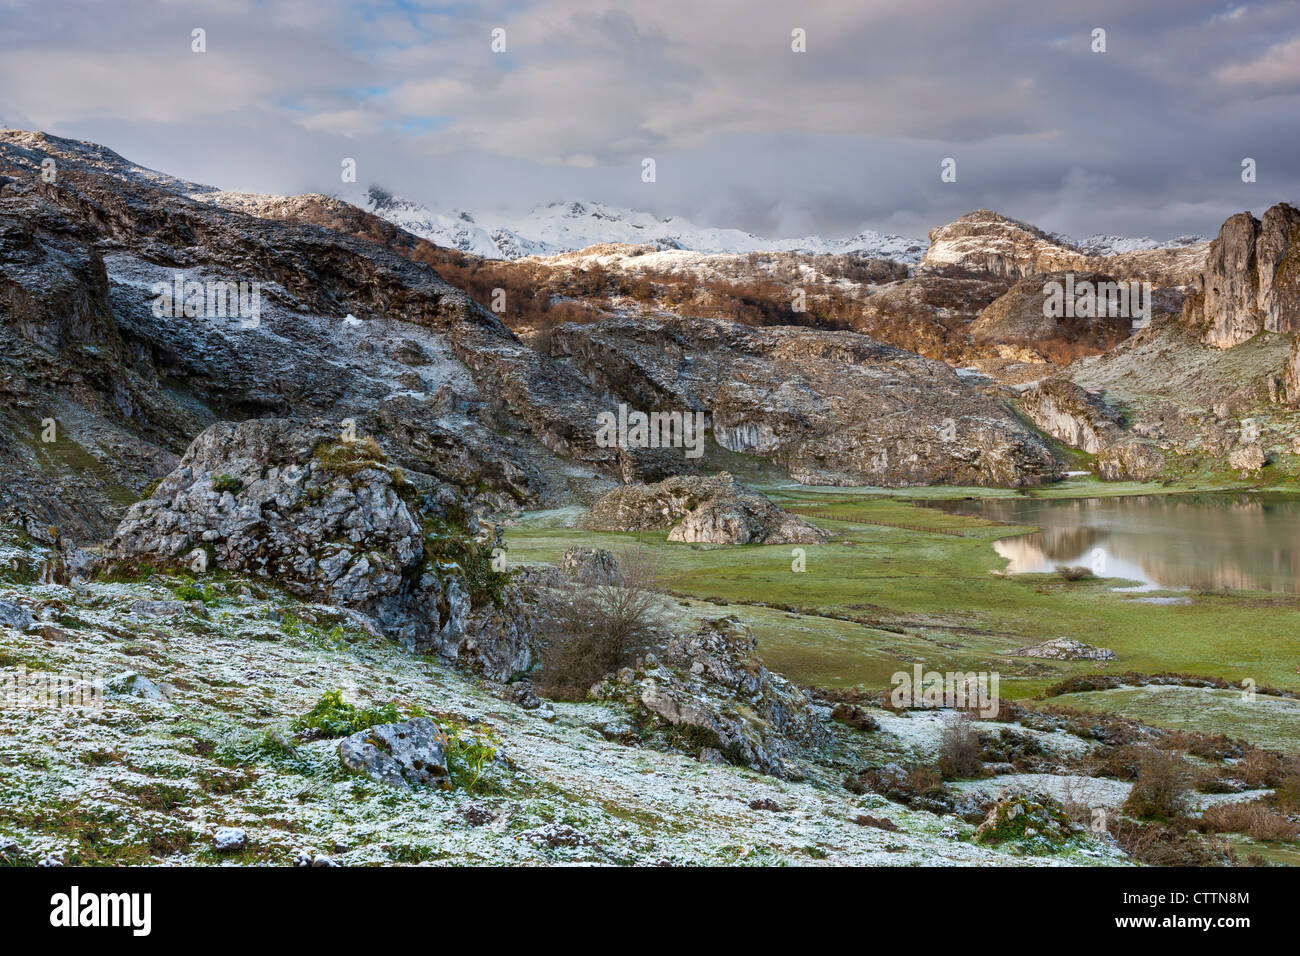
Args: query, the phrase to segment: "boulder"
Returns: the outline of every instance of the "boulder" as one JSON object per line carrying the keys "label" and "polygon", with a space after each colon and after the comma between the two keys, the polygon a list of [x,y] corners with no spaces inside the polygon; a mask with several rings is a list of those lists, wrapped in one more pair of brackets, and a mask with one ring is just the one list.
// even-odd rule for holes
{"label": "boulder", "polygon": [[575,546],[567,549],[561,559],[561,569],[565,574],[586,582],[613,583],[618,577],[618,562],[612,552],[604,549],[594,549]]}
{"label": "boulder", "polygon": [[729,544],[771,544],[818,543],[827,540],[828,534],[805,521],[781,510],[764,495],[743,486],[726,472],[712,477],[676,476],[652,485],[627,485],[612,490],[597,501],[581,521],[583,526],[594,530],[623,531],[669,530],[669,541]]}
{"label": "boulder", "polygon": [[276,418],[214,424],[195,439],[178,466],[146,500],[131,506],[106,551],[118,561],[145,561],[197,571],[220,569],[265,575],[300,598],[352,608],[374,618],[385,633],[415,652],[435,651],[449,659],[467,661],[495,680],[526,669],[531,664],[531,628],[509,579],[491,568],[491,550],[499,541],[499,531],[478,521],[470,502],[453,487],[432,477],[392,467],[374,442],[341,440],[316,426]]}
{"label": "boulder", "polygon": [[1148,481],[1158,477],[1164,466],[1164,455],[1154,446],[1135,441],[1131,441],[1113,445],[1105,449],[1096,459],[1096,467],[1099,477],[1107,481]]}
{"label": "boulder", "polygon": [[667,740],[707,761],[719,753],[727,762],[748,766],[776,777],[796,778],[802,775],[796,761],[807,751],[824,747],[829,739],[824,716],[815,711],[807,695],[784,678],[768,671],[756,656],[757,639],[737,618],[731,616],[704,622],[696,633],[672,637],[658,655],[648,653],[634,668],[605,680],[592,689],[593,698],[621,701],[668,729]]}
{"label": "boulder", "polygon": [[105,685],[108,690],[124,696],[131,696],[153,701],[164,702],[168,700],[168,696],[162,687],[143,675],[133,672],[126,672],[108,680]]}
{"label": "boulder", "polygon": [[1257,442],[1247,442],[1235,446],[1229,451],[1228,460],[1230,468],[1243,472],[1256,472],[1265,465],[1267,459],[1262,446]]}
{"label": "boulder", "polygon": [[230,827],[219,827],[214,831],[213,840],[214,850],[219,853],[231,853],[241,851],[247,847],[248,841],[247,833],[241,829]]}
{"label": "boulder", "polygon": [[32,615],[24,608],[16,604],[5,601],[0,601],[0,625],[20,631],[24,631],[34,623]]}
{"label": "boulder", "polygon": [[374,726],[343,739],[338,746],[340,761],[350,770],[402,789],[417,787],[450,788],[451,783],[446,761],[448,741],[446,736],[434,721],[428,718],[416,718],[408,721]]}

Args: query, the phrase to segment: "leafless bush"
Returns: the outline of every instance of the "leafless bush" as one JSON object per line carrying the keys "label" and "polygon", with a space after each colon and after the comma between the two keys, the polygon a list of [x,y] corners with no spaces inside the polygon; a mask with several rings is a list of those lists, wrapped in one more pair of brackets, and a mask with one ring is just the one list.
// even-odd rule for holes
{"label": "leafless bush", "polygon": [[1295,840],[1300,833],[1300,826],[1289,820],[1287,816],[1257,801],[1247,802],[1230,802],[1217,804],[1206,809],[1199,821],[1198,826],[1203,832],[1218,833],[1241,833],[1261,841],[1284,840]]}
{"label": "leafless bush", "polygon": [[964,713],[951,715],[941,730],[938,767],[940,773],[947,778],[974,777],[984,769],[980,758],[981,748],[980,738],[969,716]]}
{"label": "leafless bush", "polygon": [[1123,808],[1135,816],[1142,818],[1172,819],[1181,815],[1186,808],[1191,789],[1192,774],[1183,754],[1179,752],[1164,752],[1150,748],[1144,752],[1139,760],[1137,779]]}
{"label": "leafless bush", "polygon": [[639,546],[617,555],[617,568],[611,576],[591,567],[580,572],[576,579],[552,595],[543,613],[543,647],[538,687],[541,695],[558,700],[584,700],[591,686],[618,669],[629,665],[654,642],[665,621],[656,565],[649,552]]}

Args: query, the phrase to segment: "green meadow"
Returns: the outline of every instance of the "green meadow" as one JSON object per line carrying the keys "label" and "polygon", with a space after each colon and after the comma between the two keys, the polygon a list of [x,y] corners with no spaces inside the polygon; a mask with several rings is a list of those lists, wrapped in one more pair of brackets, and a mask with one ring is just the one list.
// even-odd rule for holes
{"label": "green meadow", "polygon": [[[985,489],[907,489],[906,497],[877,490],[812,488],[777,484],[764,489],[776,502],[833,533],[826,544],[803,546],[805,571],[792,570],[796,556],[791,546],[732,546],[668,543],[665,533],[625,534],[600,533],[564,526],[577,513],[572,509],[528,516],[506,532],[511,563],[553,562],[571,545],[621,550],[642,547],[650,552],[677,614],[685,618],[737,614],[754,629],[764,663],[800,683],[834,687],[887,688],[892,674],[921,661],[927,670],[998,671],[1004,698],[1027,698],[1068,675],[1095,672],[1182,672],[1300,690],[1300,596],[1260,592],[1180,592],[1190,603],[1164,605],[1140,602],[1137,594],[1114,591],[1127,583],[1113,578],[1068,581],[1056,574],[1004,575],[1005,560],[992,549],[994,539],[1033,530],[925,508],[908,499],[1016,494]],[[1113,662],[1057,662],[1009,656],[1018,648],[1061,636],[1114,650]],[[1095,481],[1076,480],[1036,494],[1095,495],[1100,487]],[[1113,494],[1171,490],[1136,485],[1105,489]],[[1147,591],[1141,598],[1175,592]]]}

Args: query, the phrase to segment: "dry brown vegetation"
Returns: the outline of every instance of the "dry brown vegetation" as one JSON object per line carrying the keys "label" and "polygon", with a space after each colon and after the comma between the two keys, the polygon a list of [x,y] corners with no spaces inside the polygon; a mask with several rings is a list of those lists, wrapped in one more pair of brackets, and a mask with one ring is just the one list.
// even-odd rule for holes
{"label": "dry brown vegetation", "polygon": [[544,642],[537,690],[542,696],[557,700],[583,700],[594,683],[629,664],[653,644],[663,625],[664,614],[656,567],[648,552],[639,548],[618,555],[616,572],[605,578],[596,570],[584,571],[573,581],[553,594],[544,615]]}

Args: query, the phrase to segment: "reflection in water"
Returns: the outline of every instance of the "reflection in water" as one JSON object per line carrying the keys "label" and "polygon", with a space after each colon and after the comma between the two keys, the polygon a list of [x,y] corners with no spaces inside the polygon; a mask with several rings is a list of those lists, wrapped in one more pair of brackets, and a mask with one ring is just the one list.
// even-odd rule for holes
{"label": "reflection in water", "polygon": [[1284,495],[1247,493],[1208,494],[1079,499],[990,499],[928,502],[946,511],[970,513],[1001,522],[1039,527],[1041,531],[995,542],[995,550],[1009,561],[1008,572],[1050,572],[1058,565],[1085,566],[1101,576],[1126,578],[1161,588],[1242,589],[1300,592],[1300,499]]}

